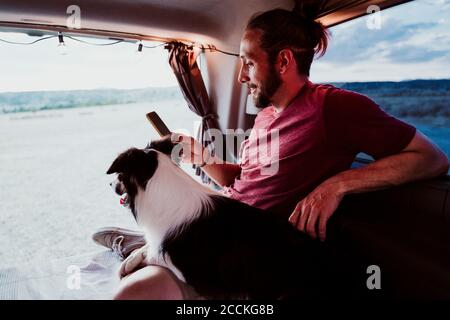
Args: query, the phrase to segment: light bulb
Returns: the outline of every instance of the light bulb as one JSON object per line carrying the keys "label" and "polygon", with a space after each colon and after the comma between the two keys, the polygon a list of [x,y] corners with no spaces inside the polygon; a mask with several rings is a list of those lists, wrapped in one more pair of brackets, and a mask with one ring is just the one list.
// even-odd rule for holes
{"label": "light bulb", "polygon": [[141,54],[143,49],[143,45],[141,40],[138,45],[138,48],[136,52],[138,53],[136,54]]}
{"label": "light bulb", "polygon": [[142,63],[143,57],[144,56],[143,51],[143,45],[142,41],[139,41],[137,51],[136,49],[135,56],[135,61],[139,63],[139,64]]}
{"label": "light bulb", "polygon": [[67,55],[67,48],[63,38],[63,36],[61,32],[59,32],[58,35],[59,42],[58,46],[58,50],[61,55]]}

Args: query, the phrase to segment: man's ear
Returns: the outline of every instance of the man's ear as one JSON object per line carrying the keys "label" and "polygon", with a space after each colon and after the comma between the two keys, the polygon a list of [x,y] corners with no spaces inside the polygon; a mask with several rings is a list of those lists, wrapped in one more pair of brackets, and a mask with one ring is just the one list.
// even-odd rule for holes
{"label": "man's ear", "polygon": [[291,49],[286,48],[286,49],[281,50],[278,55],[279,70],[280,74],[284,74],[287,70],[293,66],[295,61],[293,53]]}

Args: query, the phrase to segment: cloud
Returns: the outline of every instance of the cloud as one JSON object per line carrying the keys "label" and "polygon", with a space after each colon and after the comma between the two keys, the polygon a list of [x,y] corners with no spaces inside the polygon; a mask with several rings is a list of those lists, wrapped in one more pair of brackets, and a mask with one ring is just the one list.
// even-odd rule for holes
{"label": "cloud", "polygon": [[[401,62],[401,56],[403,53],[406,61],[429,61],[441,56],[445,55],[445,51],[439,50],[431,50],[429,46],[435,47],[431,31],[439,25],[439,23],[431,22],[421,22],[405,24],[406,23],[396,18],[386,17],[382,20],[382,25],[381,29],[371,30],[367,28],[366,19],[360,19],[348,27],[334,30],[329,49],[323,60],[332,63],[345,63],[350,64],[365,60],[371,60],[381,58],[386,59],[390,59],[394,62]],[[421,35],[425,35],[428,43],[414,44],[414,39]],[[447,37],[441,35],[440,40],[446,41],[446,44],[450,44]]]}
{"label": "cloud", "polygon": [[390,48],[385,53],[384,58],[387,58],[390,62],[399,63],[414,63],[427,62],[433,60],[437,58],[448,56],[448,51],[431,50],[425,47],[420,47],[406,44],[404,45],[397,45]]}
{"label": "cloud", "polygon": [[323,58],[313,63],[311,72],[313,81],[321,82],[340,81],[395,81],[425,78],[434,79],[450,77],[450,22],[448,18],[448,12],[443,9],[450,6],[450,0],[421,0],[393,8],[382,12],[382,28],[378,30],[369,30],[366,23],[368,17],[363,17],[332,28],[332,37],[328,51]]}
{"label": "cloud", "polygon": [[439,7],[439,10],[450,10],[450,0],[423,0],[424,2],[425,3],[426,3],[433,6]]}

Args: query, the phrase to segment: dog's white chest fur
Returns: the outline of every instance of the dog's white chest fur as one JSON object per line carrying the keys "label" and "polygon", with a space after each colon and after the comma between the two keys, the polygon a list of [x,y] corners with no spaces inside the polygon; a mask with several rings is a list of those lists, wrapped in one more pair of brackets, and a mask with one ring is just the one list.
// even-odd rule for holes
{"label": "dog's white chest fur", "polygon": [[183,280],[181,273],[173,265],[168,256],[162,257],[160,251],[161,245],[165,238],[169,236],[173,236],[182,231],[183,226],[187,225],[202,214],[207,214],[212,205],[210,196],[220,194],[200,184],[187,174],[180,168],[174,164],[168,156],[158,152],[158,165],[154,174],[147,184],[145,190],[140,190],[135,199],[135,205],[137,213],[137,222],[145,230],[146,238],[149,247],[147,256],[153,263],[167,267],[173,271],[179,278]]}

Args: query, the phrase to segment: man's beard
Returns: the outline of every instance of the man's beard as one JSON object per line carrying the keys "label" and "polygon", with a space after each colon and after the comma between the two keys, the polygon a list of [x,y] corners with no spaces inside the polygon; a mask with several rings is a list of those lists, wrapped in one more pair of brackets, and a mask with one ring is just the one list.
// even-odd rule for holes
{"label": "man's beard", "polygon": [[268,70],[268,75],[267,73],[266,81],[262,82],[259,87],[260,87],[259,94],[255,97],[254,95],[254,103],[256,107],[262,109],[268,107],[272,102],[272,98],[275,93],[278,89],[282,82],[282,81],[279,75],[276,71],[274,65],[271,65]]}

